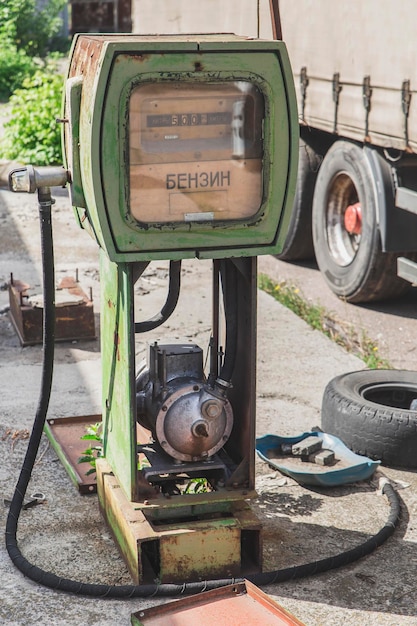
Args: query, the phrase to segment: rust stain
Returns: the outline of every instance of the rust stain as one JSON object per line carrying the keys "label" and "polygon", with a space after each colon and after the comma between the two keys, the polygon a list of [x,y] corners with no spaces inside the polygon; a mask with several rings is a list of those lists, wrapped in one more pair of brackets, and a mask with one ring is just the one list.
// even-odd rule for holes
{"label": "rust stain", "polygon": [[71,61],[69,72],[69,78],[75,76],[86,74],[93,76],[95,76],[100,56],[100,52],[103,45],[103,40],[93,36],[79,36]]}
{"label": "rust stain", "polygon": [[124,64],[126,57],[131,59],[132,60],[142,63],[146,62],[150,57],[152,55],[146,54],[124,54],[122,59],[118,55],[115,60],[115,64],[120,63]]}
{"label": "rust stain", "polygon": [[84,292],[81,287],[79,283],[73,277],[67,276],[62,279],[58,285],[58,289],[64,290],[64,289],[68,291],[72,295],[81,297],[85,303],[89,303],[91,301]]}
{"label": "rust stain", "polygon": [[215,623],[219,626],[229,626],[245,624],[273,624],[277,626],[304,626],[299,620],[268,596],[260,589],[248,581],[244,581],[216,589],[154,607],[143,609],[132,615],[132,624],[137,625],[162,626],[170,624],[180,624],[184,626],[193,626],[197,624],[203,626]]}
{"label": "rust stain", "polygon": [[116,355],[117,361],[121,362],[120,361],[120,352],[119,348],[120,342],[120,337],[117,331],[115,331],[114,336],[114,343],[116,350]]}

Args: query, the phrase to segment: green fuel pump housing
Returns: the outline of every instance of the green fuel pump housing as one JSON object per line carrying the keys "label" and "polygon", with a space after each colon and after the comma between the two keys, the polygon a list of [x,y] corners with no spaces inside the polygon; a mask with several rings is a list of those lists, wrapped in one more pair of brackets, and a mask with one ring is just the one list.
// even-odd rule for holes
{"label": "green fuel pump housing", "polygon": [[[254,40],[233,35],[157,36],[115,35],[77,35],[73,44],[65,93],[64,147],[71,199],[79,224],[91,233],[100,247],[102,388],[103,392],[103,458],[97,459],[97,483],[101,507],[134,578],[140,583],[157,579],[167,582],[241,575],[262,569],[261,527],[246,501],[255,495],[256,334],[257,255],[280,253],[290,221],[295,185],[298,148],[298,122],[292,76],[284,42]],[[195,258],[212,260],[212,326],[207,373],[202,349],[195,344],[153,343],[149,349],[148,367],[136,367],[136,335],[153,329],[173,311],[179,293],[181,260]],[[134,286],[151,260],[170,260],[170,283],[167,300],[160,314],[142,323],[135,320]],[[183,486],[189,481],[204,479],[208,491],[194,493]]]}
{"label": "green fuel pump housing", "polygon": [[114,35],[77,35],[73,43],[66,90],[64,139],[67,168],[71,176],[71,197],[80,225],[89,230],[112,261],[121,262],[161,259],[237,257],[279,253],[286,235],[294,195],[298,147],[298,125],[296,103],[289,61],[284,43],[280,41],[262,41],[231,35],[156,36]]}

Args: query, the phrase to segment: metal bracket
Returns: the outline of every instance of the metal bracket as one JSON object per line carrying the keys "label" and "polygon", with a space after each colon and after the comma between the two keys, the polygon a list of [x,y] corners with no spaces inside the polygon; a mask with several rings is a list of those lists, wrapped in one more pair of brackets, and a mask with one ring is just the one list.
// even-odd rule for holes
{"label": "metal bracket", "polygon": [[333,100],[335,104],[334,124],[333,128],[333,132],[337,134],[337,122],[339,102],[339,95],[342,90],[342,86],[340,82],[340,74],[334,72],[332,82],[332,88]]}
{"label": "metal bracket", "polygon": [[397,260],[397,273],[399,277],[404,279],[411,283],[415,284],[417,280],[417,263],[407,258],[403,257],[399,257]]}
{"label": "metal bracket", "polygon": [[364,76],[362,87],[362,97],[363,103],[365,110],[365,141],[369,141],[369,116],[371,109],[371,103],[372,91],[370,79],[370,75]]}
{"label": "metal bracket", "polygon": [[282,30],[280,17],[279,6],[279,0],[269,0],[273,37],[274,40],[282,40]]}
{"label": "metal bracket", "polygon": [[407,151],[409,148],[409,144],[408,121],[411,101],[412,95],[410,87],[410,80],[404,80],[402,84],[401,93],[401,101],[402,109],[404,116],[404,137]]}
{"label": "metal bracket", "polygon": [[307,69],[304,65],[300,71],[300,81],[301,103],[301,118],[304,123],[305,121],[305,114],[306,96],[307,88],[309,84],[309,79],[307,73]]}

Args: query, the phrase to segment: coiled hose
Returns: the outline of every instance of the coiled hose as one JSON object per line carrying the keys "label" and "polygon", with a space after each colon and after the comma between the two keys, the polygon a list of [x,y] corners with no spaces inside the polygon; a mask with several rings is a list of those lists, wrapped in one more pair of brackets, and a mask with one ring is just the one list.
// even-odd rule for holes
{"label": "coiled hose", "polygon": [[[43,365],[40,395],[35,419],[26,454],[9,510],[5,534],[7,551],[14,565],[27,577],[33,581],[51,589],[86,596],[116,599],[125,598],[171,597],[186,594],[194,594],[243,581],[244,579],[230,578],[180,584],[159,584],[114,586],[101,584],[92,584],[64,578],[33,565],[22,554],[17,543],[17,527],[24,499],[39,447],[48,408],[53,374],[55,313],[54,292],[54,271],[51,214],[51,198],[49,188],[39,190],[39,208],[41,228],[41,244],[43,267],[44,309],[43,332]],[[398,523],[400,514],[400,504],[398,496],[388,481],[383,487],[383,492],[388,499],[390,510],[387,521],[377,534],[356,547],[340,554],[303,565],[247,576],[246,578],[255,584],[265,586],[324,572],[353,562],[369,554],[386,541],[393,533]]]}
{"label": "coiled hose", "polygon": [[167,321],[175,309],[178,301],[180,291],[181,277],[181,261],[170,261],[169,274],[169,285],[167,298],[160,312],[156,315],[148,320],[135,323],[135,333],[141,333],[148,332],[155,329]]}

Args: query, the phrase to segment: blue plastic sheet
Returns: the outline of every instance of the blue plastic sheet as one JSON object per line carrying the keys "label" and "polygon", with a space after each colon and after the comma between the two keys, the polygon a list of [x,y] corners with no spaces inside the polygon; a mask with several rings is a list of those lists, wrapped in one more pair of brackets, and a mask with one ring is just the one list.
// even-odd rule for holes
{"label": "blue plastic sheet", "polygon": [[[260,458],[282,473],[292,478],[301,484],[329,487],[352,483],[369,478],[374,472],[381,461],[374,461],[367,457],[356,454],[349,450],[341,440],[332,435],[318,431],[310,431],[294,437],[284,437],[269,434],[256,439],[256,451]],[[337,461],[334,465],[326,466],[319,466],[312,463],[305,463],[291,456],[284,455],[281,451],[281,444],[295,444],[310,436],[318,436],[321,440],[323,449],[333,450]]]}

